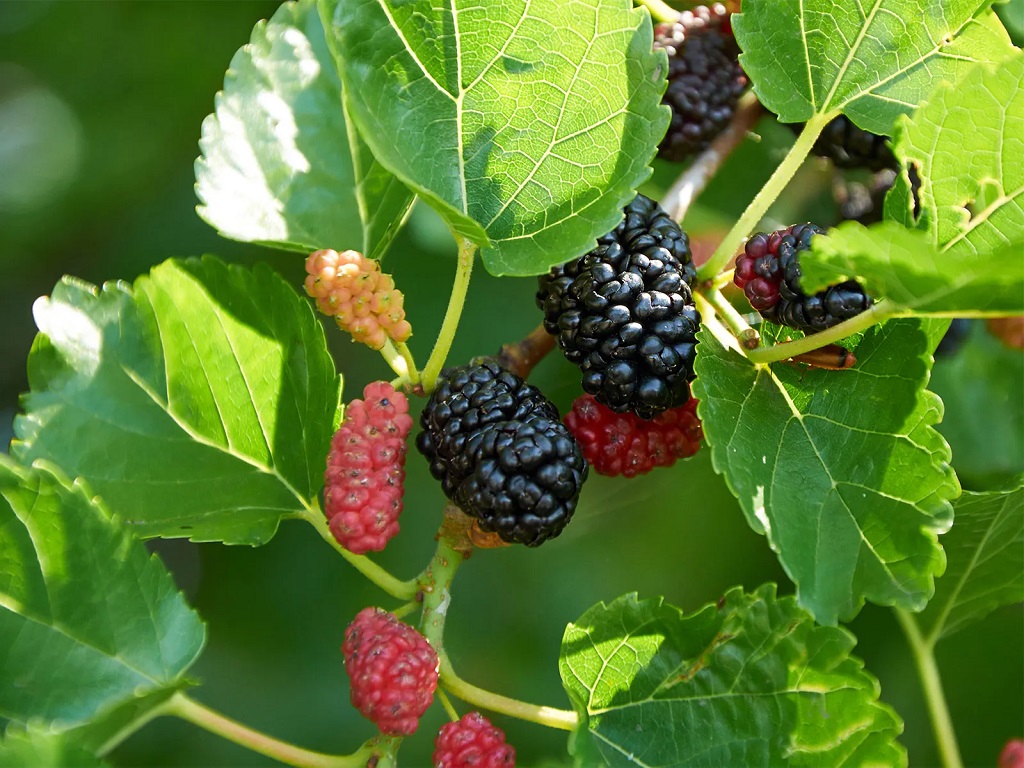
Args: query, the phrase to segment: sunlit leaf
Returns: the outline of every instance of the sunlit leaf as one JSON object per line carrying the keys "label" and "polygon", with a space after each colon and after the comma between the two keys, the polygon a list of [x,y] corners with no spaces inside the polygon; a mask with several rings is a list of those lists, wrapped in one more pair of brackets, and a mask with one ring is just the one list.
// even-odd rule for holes
{"label": "sunlit leaf", "polygon": [[459,0],[443,4],[422,0],[321,0],[321,11],[347,90],[353,118],[377,159],[439,211],[455,232],[482,245],[484,264],[493,274],[536,274],[591,249],[595,238],[615,227],[638,185],[650,175],[649,163],[667,126],[668,114],[659,101],[665,86],[664,55],[652,53],[652,32],[647,12],[633,9],[629,0],[515,0],[487,3]]}
{"label": "sunlit leaf", "polygon": [[0,716],[16,722],[45,721],[53,731],[79,726],[131,702],[154,698],[185,685],[183,676],[204,646],[205,630],[197,615],[190,609],[158,557],[150,556],[130,532],[88,497],[81,486],[68,486],[42,468],[27,469],[0,455],[0,681]]}
{"label": "sunlit leaf", "polygon": [[101,768],[108,764],[98,758],[89,750],[79,745],[65,733],[48,732],[37,729],[25,729],[9,726],[0,741],[0,768]]}
{"label": "sunlit leaf", "polygon": [[34,306],[39,333],[29,359],[30,393],[24,398],[25,415],[17,419],[14,454],[26,464],[40,457],[54,462],[69,475],[84,478],[112,509],[142,536],[188,537],[199,541],[262,544],[273,535],[281,518],[299,514],[313,504],[322,485],[324,462],[339,398],[339,381],[320,326],[306,300],[264,265],[251,271],[207,259],[165,262],[133,286],[109,284],[101,290],[68,278]]}
{"label": "sunlit leaf", "polygon": [[813,255],[801,258],[802,288],[809,293],[851,278],[860,281],[871,295],[888,299],[901,311],[950,316],[1024,313],[1024,243],[1003,246],[983,253],[969,250],[952,255],[938,251],[927,234],[906,228],[894,222],[886,222],[867,228],[856,222],[845,222],[825,236],[812,238]]}
{"label": "sunlit leaf", "polygon": [[937,581],[935,596],[918,619],[923,633],[933,641],[946,637],[983,618],[998,607],[1024,601],[1024,489],[1018,488],[1008,492],[976,493],[965,492],[955,504],[955,523],[943,540],[948,562],[947,572]]}
{"label": "sunlit leaf", "polygon": [[570,744],[580,764],[590,766],[801,766],[906,765],[905,750],[895,741],[903,726],[892,709],[878,701],[879,684],[850,653],[856,641],[845,629],[819,626],[792,598],[776,598],[774,585],[766,585],[751,595],[733,588],[716,604],[689,615],[659,599],[639,600],[632,594],[593,607],[565,630],[559,664],[563,682],[581,722]]}
{"label": "sunlit leaf", "polygon": [[737,496],[752,528],[764,534],[797,587],[798,600],[824,624],[854,616],[865,600],[919,611],[933,593],[933,579],[944,569],[944,558],[936,537],[952,523],[950,500],[960,493],[950,462],[950,450],[933,426],[941,419],[942,402],[926,390],[933,344],[918,320],[895,320],[869,329],[855,348],[856,367],[843,371],[805,369],[783,363],[756,367],[738,353],[721,347],[712,335],[702,330],[694,391],[715,466]]}
{"label": "sunlit leaf", "polygon": [[890,135],[896,118],[915,109],[941,80],[956,82],[976,63],[999,61],[1011,51],[1008,35],[989,8],[990,0],[876,0],[868,4],[835,0],[744,0],[741,14],[732,18],[736,37],[742,50],[741,63],[761,101],[784,122],[803,122],[815,115],[844,112],[859,126],[876,134]]}
{"label": "sunlit leaf", "polygon": [[375,161],[361,140],[347,130],[341,83],[327,45],[314,0],[284,3],[270,20],[258,23],[250,41],[235,56],[225,77],[224,90],[216,96],[216,111],[205,120],[200,145],[203,154],[196,163],[196,192],[200,199],[199,214],[226,237],[307,252],[323,247],[356,249],[380,257],[401,224],[414,198],[411,193]]}

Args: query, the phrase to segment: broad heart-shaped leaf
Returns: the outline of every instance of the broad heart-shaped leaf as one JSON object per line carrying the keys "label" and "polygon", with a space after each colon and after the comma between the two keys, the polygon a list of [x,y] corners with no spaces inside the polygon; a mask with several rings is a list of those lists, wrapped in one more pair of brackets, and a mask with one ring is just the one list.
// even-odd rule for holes
{"label": "broad heart-shaped leaf", "polygon": [[196,191],[200,200],[199,215],[226,237],[307,252],[320,248],[355,249],[375,257],[381,256],[411,207],[414,195],[373,159],[360,137],[347,129],[340,77],[327,47],[315,0],[284,3],[271,19],[257,24],[250,42],[236,53],[225,76],[224,92],[217,94],[215,112],[204,121],[200,144],[202,155],[196,162]]}
{"label": "broad heart-shaped leaf", "polygon": [[257,545],[271,539],[281,518],[296,515],[313,505],[322,484],[324,462],[339,401],[339,381],[321,329],[308,303],[265,265],[250,271],[210,258],[165,262],[133,286],[109,283],[101,290],[67,278],[34,306],[40,332],[29,357],[30,393],[24,397],[25,415],[16,419],[14,453],[25,464],[42,457],[55,463],[69,475],[85,479],[114,512],[143,536],[188,537],[194,540]]}
{"label": "broad heart-shaped leaf", "polygon": [[1024,489],[1019,487],[1009,492],[975,493],[965,492],[955,504],[955,524],[942,541],[948,560],[947,572],[937,581],[935,595],[925,611],[917,618],[923,634],[933,643],[983,618],[997,607],[1024,601]]}
{"label": "broad heart-shaped leaf", "polygon": [[895,740],[903,728],[897,714],[878,701],[879,684],[850,653],[856,639],[845,629],[816,626],[812,617],[791,598],[776,598],[774,585],[765,585],[751,595],[733,588],[719,602],[690,615],[658,599],[640,600],[628,594],[607,605],[597,604],[565,630],[559,664],[563,683],[581,720],[571,744],[579,764],[590,766],[801,766],[906,765],[905,751]]}
{"label": "broad heart-shaped leaf", "polygon": [[899,308],[914,313],[965,316],[971,315],[1024,313],[1024,242],[984,251],[965,250],[953,255],[939,252],[927,234],[890,221],[867,228],[856,222],[845,222],[825,236],[812,239],[813,256],[801,259],[802,287],[809,294],[851,278],[859,280],[873,297],[885,297]]}
{"label": "broad heart-shaped leaf", "polygon": [[694,391],[714,464],[738,498],[752,528],[764,534],[797,588],[798,600],[824,625],[853,617],[865,601],[921,610],[933,592],[933,578],[943,572],[944,558],[936,536],[948,529],[953,517],[949,500],[960,494],[957,479],[949,464],[950,450],[933,426],[942,416],[942,402],[926,389],[934,343],[921,323],[938,321],[900,319],[870,328],[855,348],[857,366],[846,371],[804,370],[791,365],[755,366],[735,351],[724,349],[706,330],[701,332]]}
{"label": "broad heart-shaped leaf", "polygon": [[21,723],[40,720],[56,731],[74,728],[139,699],[157,697],[187,684],[183,676],[198,655],[205,641],[204,625],[187,604],[158,557],[150,556],[129,530],[89,498],[81,485],[69,486],[41,467],[25,468],[0,455],[0,681],[0,716]]}
{"label": "broad heart-shaped leaf", "polygon": [[868,3],[843,0],[744,0],[741,14],[734,17],[733,26],[742,51],[741,62],[760,100],[784,122],[802,122],[817,114],[844,112],[859,126],[874,133],[891,135],[895,118],[914,109],[942,79],[955,83],[977,62],[997,62],[1012,50],[1008,35],[988,7],[992,0],[874,0]]}
{"label": "broad heart-shaped leaf", "polygon": [[108,764],[99,759],[89,750],[79,745],[67,733],[54,733],[33,728],[23,729],[9,726],[0,743],[0,768],[25,768],[29,766],[33,768],[100,768]]}
{"label": "broad heart-shaped leaf", "polygon": [[650,173],[649,163],[670,119],[660,100],[665,84],[665,55],[653,53],[650,17],[626,0],[510,0],[503,2],[412,0],[321,0],[321,13],[346,86],[352,117],[378,160],[438,210],[455,232],[481,245],[485,267],[494,274],[536,274],[593,248],[595,238],[611,230],[622,217],[622,208]]}
{"label": "broad heart-shaped leaf", "polygon": [[[948,265],[942,270],[956,276],[962,259],[968,264],[982,254],[995,260],[1000,249],[1008,258],[1003,262],[1008,270],[1020,270],[1024,245],[1024,102],[1024,55],[1019,51],[996,67],[978,66],[957,86],[942,85],[914,115],[898,122],[893,149],[904,168],[886,202],[886,214],[909,227],[923,230],[940,250]],[[920,181],[919,190],[914,191],[908,174],[912,167]],[[1018,281],[1018,299],[1024,288]]]}

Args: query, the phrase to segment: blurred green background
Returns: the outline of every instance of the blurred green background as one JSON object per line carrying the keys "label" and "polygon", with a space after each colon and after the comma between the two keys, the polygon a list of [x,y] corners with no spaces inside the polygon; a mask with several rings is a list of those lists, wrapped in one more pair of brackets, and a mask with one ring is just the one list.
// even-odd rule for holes
{"label": "blurred green background", "polygon": [[[221,240],[194,212],[193,173],[200,127],[234,51],[248,40],[253,23],[272,14],[278,3],[250,0],[211,2],[5,2],[0,3],[0,343],[0,446],[7,446],[33,334],[31,304],[67,272],[96,283],[112,279],[130,280],[167,258],[212,252],[237,262],[268,261],[298,285],[303,271],[300,257]],[[514,697],[565,707],[556,664],[563,627],[594,603],[629,591],[662,596],[689,611],[715,600],[729,587],[776,580],[785,594],[793,591],[765,542],[751,531],[705,451],[681,465],[630,481],[592,478],[576,519],[563,536],[535,551],[518,548],[478,552],[456,581],[449,630],[450,655],[462,677]],[[193,674],[204,683],[195,697],[227,714],[305,747],[333,752],[351,751],[374,731],[350,706],[339,648],[345,625],[363,605],[394,603],[358,576],[305,526],[292,522],[261,550],[172,541],[153,543],[209,625],[209,643]],[[973,328],[965,351],[937,363],[934,386],[947,403],[946,431],[965,487],[980,488],[1001,482],[1024,465],[1019,413],[1024,394],[1021,355],[1001,348],[980,325]],[[992,766],[1005,740],[1024,733],[1024,623],[1020,607],[1002,610],[939,646],[939,661],[967,765]],[[454,268],[454,249],[448,233],[428,209],[420,206],[388,257],[387,268],[407,290],[414,350],[423,362],[439,326]],[[905,742],[915,767],[938,763],[914,667],[890,612],[869,605],[851,626],[860,640],[857,652],[882,682],[882,695],[906,720]],[[526,334],[540,319],[533,305],[534,280],[491,278],[478,269],[451,360],[462,361]],[[687,222],[698,246],[722,233],[781,158],[793,134],[767,121],[726,167]],[[115,750],[110,761],[121,766],[249,766],[271,762],[182,723],[160,719]],[[406,579],[429,559],[442,497],[416,453],[412,453],[401,536],[377,559]],[[772,215],[781,223],[812,217],[827,224],[834,216],[827,168],[811,162]],[[518,749],[520,766],[565,765],[566,734],[496,717]],[[371,380],[389,375],[379,357],[327,328],[351,399]],[[553,355],[536,369],[536,382],[564,409],[578,393],[571,366]],[[429,766],[430,735],[445,718],[436,705],[401,751],[402,766]],[[670,182],[676,169],[660,166],[649,193]]]}

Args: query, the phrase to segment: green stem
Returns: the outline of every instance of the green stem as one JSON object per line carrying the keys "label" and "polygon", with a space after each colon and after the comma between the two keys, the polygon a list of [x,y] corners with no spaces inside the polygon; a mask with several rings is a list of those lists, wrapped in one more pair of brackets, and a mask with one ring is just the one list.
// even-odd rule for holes
{"label": "green stem", "polygon": [[396,343],[396,348],[406,363],[409,374],[409,380],[411,384],[415,385],[420,382],[420,373],[411,351],[405,342]]}
{"label": "green stem", "polygon": [[655,22],[672,23],[677,22],[680,16],[680,12],[661,0],[636,0],[639,5],[647,8]]}
{"label": "green stem", "polygon": [[714,309],[716,314],[721,318],[735,335],[743,348],[748,350],[757,349],[760,339],[758,331],[750,326],[743,317],[729,302],[719,290],[713,288],[702,292],[703,296]]}
{"label": "green stem", "polygon": [[443,656],[443,636],[446,617],[451,598],[451,586],[455,573],[466,557],[463,553],[456,551],[442,532],[433,558],[419,578],[418,589],[423,594],[423,610],[420,629],[422,633],[437,651],[439,656]]}
{"label": "green stem", "polygon": [[141,716],[134,719],[118,731],[99,747],[96,753],[97,757],[104,757],[124,741],[147,724],[158,717],[167,714],[174,697],[153,708]]}
{"label": "green stem", "polygon": [[795,174],[809,153],[812,146],[826,124],[839,113],[834,112],[822,115],[816,115],[809,119],[790,151],[720,244],[710,259],[698,271],[698,277],[701,281],[710,279],[723,269],[749,234],[758,224]]}
{"label": "green stem", "polygon": [[456,236],[459,248],[457,270],[448,306],[437,341],[422,374],[423,387],[427,394],[433,391],[438,376],[445,363],[456,333],[463,309],[472,271],[477,245],[466,239]]}
{"label": "green stem", "polygon": [[895,316],[898,314],[887,301],[881,300],[869,309],[824,331],[807,335],[803,338],[771,346],[749,351],[745,354],[753,363],[764,364],[785,360],[826,346]]}
{"label": "green stem", "polygon": [[169,702],[166,713],[176,716],[248,749],[288,765],[306,768],[363,768],[376,750],[365,747],[352,755],[338,756],[309,751],[278,740],[235,721],[193,700],[181,693],[176,693]]}
{"label": "green stem", "polygon": [[701,317],[701,325],[712,333],[715,338],[723,348],[732,350],[742,355],[749,353],[741,349],[736,338],[719,320],[713,307],[701,293],[694,293],[693,298],[697,309]]}
{"label": "green stem", "polygon": [[451,693],[466,702],[483,708],[556,729],[571,731],[578,726],[578,715],[573,711],[565,710],[544,706],[531,704],[482,689],[463,680],[456,675],[449,660],[446,655],[441,655],[441,667],[440,682]]}
{"label": "green stem", "polygon": [[414,598],[418,590],[418,586],[416,580],[400,581],[388,571],[375,563],[365,556],[354,554],[342,547],[331,532],[326,519],[320,509],[306,509],[301,516],[313,526],[323,539],[337,551],[354,567],[368,579],[387,593],[399,600],[408,601]]}
{"label": "green stem", "polygon": [[411,369],[406,358],[401,353],[390,338],[385,340],[385,344],[379,351],[381,355],[392,370],[403,380],[412,382],[412,373],[414,368]]}
{"label": "green stem", "polygon": [[944,768],[962,768],[963,764],[935,658],[933,645],[925,641],[915,620],[908,612],[898,608],[893,610],[906,637],[914,658],[921,681],[942,762]]}

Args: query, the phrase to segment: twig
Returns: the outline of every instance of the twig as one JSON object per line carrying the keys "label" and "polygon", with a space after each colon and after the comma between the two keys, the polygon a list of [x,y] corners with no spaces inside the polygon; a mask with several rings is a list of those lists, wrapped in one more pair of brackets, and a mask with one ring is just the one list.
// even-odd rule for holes
{"label": "twig", "polygon": [[664,195],[661,205],[675,221],[683,220],[690,206],[705,188],[724,162],[745,139],[753,127],[764,113],[764,109],[753,92],[750,91],[741,98],[734,115],[729,124],[708,147],[687,167]]}
{"label": "twig", "polygon": [[503,345],[497,356],[498,363],[503,367],[526,379],[534,366],[554,348],[555,340],[553,336],[547,332],[542,323],[526,337],[518,342]]}

